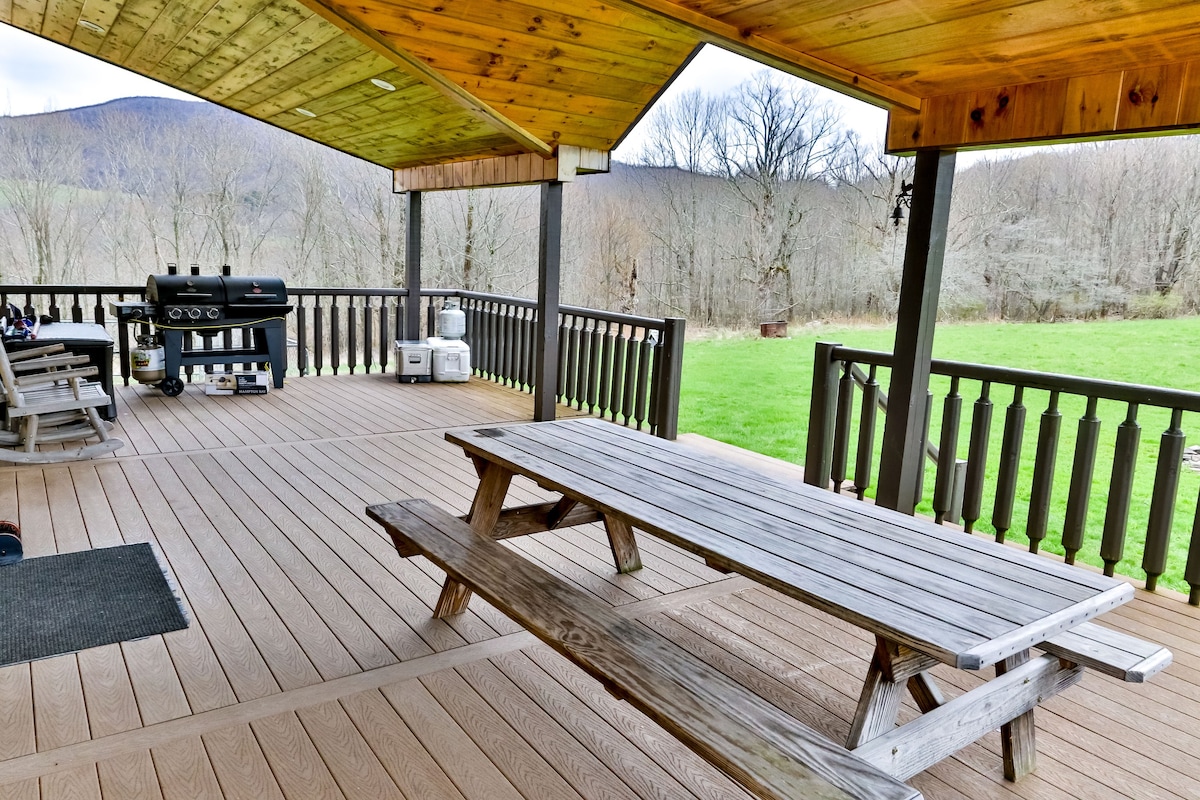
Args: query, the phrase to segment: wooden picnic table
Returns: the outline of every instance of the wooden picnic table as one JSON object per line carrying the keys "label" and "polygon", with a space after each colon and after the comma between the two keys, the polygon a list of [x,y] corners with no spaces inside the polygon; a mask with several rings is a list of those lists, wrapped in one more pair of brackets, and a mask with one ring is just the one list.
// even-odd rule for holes
{"label": "wooden picnic table", "polygon": [[[736,572],[873,633],[877,641],[846,746],[903,780],[1001,726],[1006,775],[1014,780],[1034,767],[1033,707],[1080,679],[1084,669],[1078,658],[1033,654],[1032,649],[1133,598],[1130,584],[803,484],[780,480],[702,450],[655,438],[598,419],[582,419],[452,431],[445,437],[473,458],[481,481],[468,519],[473,530],[501,538],[598,520],[605,523],[618,570],[629,571],[641,566],[633,528],[700,555],[715,568]],[[938,663],[972,671],[994,666],[997,677],[947,702],[927,672]],[[509,483],[520,474],[563,496],[556,502],[516,509],[502,508]],[[471,592],[448,580],[436,613],[455,613],[464,609]],[[924,714],[901,727],[895,725],[903,691],[910,691]]]}

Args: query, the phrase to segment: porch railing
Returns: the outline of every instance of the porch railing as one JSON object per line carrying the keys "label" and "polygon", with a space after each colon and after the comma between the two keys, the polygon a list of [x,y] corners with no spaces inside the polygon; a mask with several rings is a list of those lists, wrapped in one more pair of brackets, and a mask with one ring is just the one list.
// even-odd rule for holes
{"label": "porch railing", "polygon": [[[1112,575],[1128,548],[1140,545],[1147,589],[1153,591],[1167,567],[1185,444],[1184,415],[1200,411],[1200,393],[969,363],[933,360],[930,373],[948,380],[938,432],[940,451],[952,457],[938,458],[931,506],[938,521],[945,520],[960,490],[963,525],[970,532],[984,517],[985,484],[990,485],[993,502],[989,521],[999,542],[1013,530],[1018,491],[1028,479],[1028,504],[1024,529],[1031,552],[1038,552],[1051,530],[1050,513],[1059,450],[1070,446],[1071,435],[1062,436],[1063,412],[1081,413],[1076,426],[1066,502],[1059,541],[1068,563],[1074,563],[1085,544],[1093,486],[1099,461],[1107,461],[1111,441],[1111,464],[1106,491],[1095,503],[1105,503],[1098,552],[1105,574]],[[847,348],[836,343],[817,344],[805,473],[807,482],[841,491],[849,470],[851,442],[855,442],[853,486],[860,498],[870,489],[876,450],[877,370],[891,368],[893,354]],[[1142,425],[1138,418],[1162,418],[1165,428],[1158,441],[1153,485],[1148,497],[1135,496],[1135,478]],[[1192,522],[1183,577],[1190,588],[1189,603],[1200,606],[1200,502]],[[1011,401],[1006,408],[994,481],[988,479],[989,448],[992,444],[994,400],[999,385],[1011,388]],[[1033,458],[1022,461],[1028,409],[1041,407]],[[1145,536],[1130,543],[1131,509],[1145,509]],[[1100,440],[1103,418],[1121,419],[1111,440]],[[965,480],[955,481],[960,444],[966,435]],[[963,395],[976,397],[968,426],[963,426]],[[852,414],[856,390],[864,395],[858,420]],[[868,369],[860,391],[853,373]],[[928,421],[935,406],[931,393]],[[926,439],[932,438],[927,421]]]}
{"label": "porch railing", "polygon": [[[563,305],[559,317],[559,379],[555,394],[560,403],[668,438],[676,437],[684,321],[633,316]],[[389,371],[393,366],[395,340],[402,338],[407,290],[392,288],[350,288],[288,287],[295,310],[288,320],[289,373],[295,376]],[[423,335],[435,336],[438,305],[446,298],[459,298],[468,319],[465,339],[472,349],[472,369],[477,376],[532,392],[536,303],[530,300],[451,289],[433,289],[421,291]],[[0,303],[10,303],[61,320],[96,323],[109,327],[116,339],[120,373],[127,386],[130,380],[130,326],[116,323],[107,305],[116,300],[144,300],[145,286],[61,285],[0,285]],[[222,336],[229,341],[237,332],[225,331]],[[186,367],[185,379],[193,378],[192,367]]]}

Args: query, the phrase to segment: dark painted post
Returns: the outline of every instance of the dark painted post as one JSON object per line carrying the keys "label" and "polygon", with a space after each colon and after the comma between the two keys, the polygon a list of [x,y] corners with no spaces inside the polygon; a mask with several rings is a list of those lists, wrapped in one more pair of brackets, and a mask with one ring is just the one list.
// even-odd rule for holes
{"label": "dark painted post", "polygon": [[417,191],[407,191],[405,258],[405,287],[407,291],[405,302],[404,329],[404,338],[411,341],[421,339],[420,293],[421,282],[422,194]]}
{"label": "dark painted post", "polygon": [[534,379],[534,420],[539,421],[553,420],[556,415],[556,388],[558,384],[559,343],[558,339],[562,211],[562,182],[550,181],[542,184],[540,210],[538,301],[538,316],[536,321]]}
{"label": "dark painted post", "polygon": [[[656,384],[655,390],[657,406],[655,434],[661,438],[673,440],[677,437],[683,354],[686,323],[683,318],[666,318],[663,337],[655,364]],[[604,348],[607,353],[609,336],[604,335]],[[600,360],[593,351],[593,363],[598,364]],[[594,381],[592,391],[595,392]]]}
{"label": "dark painted post", "polygon": [[921,151],[916,155],[914,184],[898,312],[888,411],[886,415],[876,500],[880,505],[912,514],[918,502],[925,452],[924,430],[928,399],[929,374],[955,163],[955,152]]}
{"label": "dark painted post", "polygon": [[839,380],[839,363],[833,356],[840,343],[818,342],[815,347],[812,391],[810,395],[810,411],[804,470],[804,479],[806,483],[823,488],[829,487]]}

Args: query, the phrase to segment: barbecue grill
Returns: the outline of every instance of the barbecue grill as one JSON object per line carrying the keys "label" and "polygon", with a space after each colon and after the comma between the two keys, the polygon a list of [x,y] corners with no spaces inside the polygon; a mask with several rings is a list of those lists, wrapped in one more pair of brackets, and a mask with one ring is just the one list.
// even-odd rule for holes
{"label": "barbecue grill", "polygon": [[[148,275],[144,302],[120,302],[111,304],[118,321],[153,324],[164,349],[165,377],[159,385],[165,394],[173,396],[182,392],[184,385],[178,376],[181,366],[227,364],[270,364],[275,388],[282,388],[286,356],[284,323],[293,306],[287,304],[287,290],[282,279],[274,277],[249,277],[225,275],[186,274]],[[252,330],[253,343],[251,347],[213,349],[213,337],[236,328]],[[188,349],[188,339],[198,335],[204,342],[204,349]]]}

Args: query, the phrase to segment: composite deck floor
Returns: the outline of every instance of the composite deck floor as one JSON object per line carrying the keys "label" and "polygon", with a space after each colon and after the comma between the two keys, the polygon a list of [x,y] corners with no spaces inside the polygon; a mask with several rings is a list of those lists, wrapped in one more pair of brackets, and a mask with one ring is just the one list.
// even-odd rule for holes
{"label": "composite deck floor", "polygon": [[[120,389],[119,435],[128,445],[114,456],[64,465],[0,468],[0,516],[19,519],[29,557],[144,540],[153,544],[182,595],[192,622],[187,630],[0,669],[0,796],[6,800],[182,798],[470,800],[745,797],[738,787],[476,598],[464,616],[447,622],[430,619],[441,575],[423,559],[401,560],[362,511],[368,503],[424,496],[462,514],[476,485],[469,461],[442,439],[448,427],[529,419],[531,398],[484,382],[407,386],[378,375],[297,379],[263,397],[205,397],[195,385],[173,399],[142,386]],[[711,571],[690,555],[641,536],[644,570],[615,575],[599,525],[516,540],[524,554],[687,647],[835,739],[845,737],[872,644],[860,632],[748,582]],[[1176,662],[1150,685],[1132,687],[1092,674],[1038,712],[1039,767],[1016,785],[1002,781],[997,733],[913,779],[929,799],[1022,798],[1026,800],[1200,798],[1200,614],[1175,597],[1140,593],[1136,602],[1105,618],[1106,623],[1172,647]],[[543,496],[535,486],[518,482],[512,500],[531,503]],[[951,693],[975,678],[939,669]]]}

